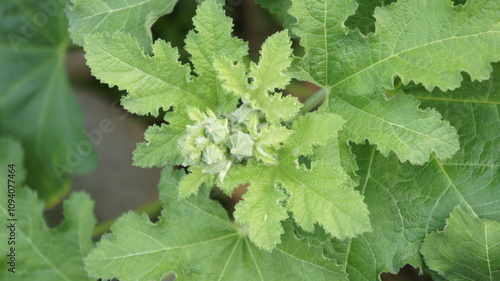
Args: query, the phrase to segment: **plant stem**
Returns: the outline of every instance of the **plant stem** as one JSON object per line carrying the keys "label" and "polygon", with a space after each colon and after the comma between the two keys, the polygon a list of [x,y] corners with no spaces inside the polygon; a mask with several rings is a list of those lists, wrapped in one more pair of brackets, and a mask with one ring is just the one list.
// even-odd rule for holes
{"label": "plant stem", "polygon": [[[149,203],[145,205],[139,207],[135,209],[133,209],[134,212],[138,214],[147,213],[150,218],[155,216],[161,211],[163,204],[160,200],[156,200],[154,201]],[[118,218],[117,216],[116,218],[110,219],[102,222],[95,227],[92,234],[93,238],[97,238],[109,230],[111,226]]]}
{"label": "plant stem", "polygon": [[321,89],[315,93],[305,101],[303,106],[300,112],[301,114],[305,114],[311,111],[317,107],[317,106],[321,105],[325,98],[327,93],[327,88],[323,88]]}

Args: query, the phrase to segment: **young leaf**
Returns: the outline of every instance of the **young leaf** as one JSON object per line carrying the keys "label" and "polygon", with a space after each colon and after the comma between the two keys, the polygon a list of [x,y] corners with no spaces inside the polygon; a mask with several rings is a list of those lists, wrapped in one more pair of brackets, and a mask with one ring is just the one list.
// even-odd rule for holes
{"label": "young leaf", "polygon": [[301,66],[314,80],[319,86],[332,88],[332,92],[346,92],[359,95],[370,94],[383,88],[393,88],[393,80],[397,75],[405,85],[411,81],[422,84],[429,90],[438,87],[444,90],[457,89],[462,79],[461,72],[465,71],[475,80],[483,80],[488,78],[491,71],[490,63],[500,60],[500,27],[497,20],[500,16],[500,2],[493,0],[468,1],[466,5],[454,6],[450,0],[417,1],[401,0],[389,6],[377,8],[375,12],[375,33],[364,36],[357,32],[349,32],[343,25],[348,16],[354,14],[356,4],[354,0],[335,1],[331,0],[293,0],[293,5],[289,11],[298,21],[293,31],[301,38],[301,43],[306,49],[306,55],[303,60]]}
{"label": "young leaf", "polygon": [[413,164],[421,165],[429,161],[430,155],[433,151],[439,159],[447,159],[454,155],[459,149],[458,135],[455,128],[449,125],[448,121],[443,121],[441,115],[433,109],[422,110],[418,108],[420,103],[411,96],[400,93],[388,101],[380,95],[376,94],[367,96],[339,95],[333,93],[331,97],[330,110],[342,116],[347,121],[345,126],[346,134],[352,142],[363,143],[366,138],[373,144],[377,144],[377,148],[386,156],[391,151],[395,152],[402,162],[407,161]]}
{"label": "young leaf", "polygon": [[500,279],[500,222],[495,221],[483,220],[472,216],[457,206],[451,214],[446,226],[442,232],[436,232],[432,233],[425,238],[421,251],[428,266],[450,281],[459,280],[491,281]]}
{"label": "young leaf", "polygon": [[[222,42],[231,42],[236,47],[226,50],[222,48],[210,48],[214,53],[208,54],[205,49],[201,53],[199,48],[195,48],[197,41],[204,41],[213,42],[213,36],[208,30],[202,29],[196,34],[192,33],[188,38],[188,49],[193,57],[200,76],[195,78],[190,75],[191,70],[188,65],[182,65],[178,60],[178,52],[167,43],[159,39],[153,46],[153,57],[146,55],[136,39],[123,33],[86,35],[84,47],[87,52],[87,60],[93,71],[93,74],[104,82],[128,91],[129,95],[124,98],[122,102],[127,110],[141,115],[148,114],[157,115],[160,108],[168,109],[172,107],[182,111],[187,104],[204,109],[208,108],[214,111],[218,112],[219,107],[228,107],[226,99],[219,99],[222,94],[218,92],[217,83],[214,79],[204,78],[202,74],[212,76],[208,70],[202,71],[200,63],[210,57],[225,55],[237,60],[245,53],[247,47],[242,41],[232,39],[230,19],[225,16],[220,6],[213,1],[204,1],[199,8],[194,22],[209,18],[214,26],[225,28],[219,32],[225,34],[225,38],[218,38]],[[205,69],[208,63],[204,62]]]}
{"label": "young leaf", "polygon": [[91,143],[85,135],[83,128],[83,117],[67,78],[65,69],[66,49],[70,44],[66,30],[67,24],[63,11],[63,1],[42,1],[28,0],[20,2],[10,0],[3,1],[0,8],[0,135],[8,135],[16,138],[21,142],[26,153],[26,167],[30,172],[26,182],[38,191],[41,197],[50,205],[56,204],[69,190],[68,174],[86,172],[95,167],[96,159]]}
{"label": "young leaf", "polygon": [[171,175],[169,169],[165,169],[160,183],[161,197],[165,204],[160,220],[153,225],[147,217],[129,213],[119,219],[112,227],[113,234],[105,235],[99,244],[86,258],[87,269],[94,278],[110,279],[114,277],[124,281],[161,280],[170,273],[175,273],[177,280],[246,280],[250,279],[261,280],[347,280],[347,277],[333,261],[325,259],[317,249],[309,248],[306,243],[295,238],[289,224],[286,225],[288,231],[283,237],[283,242],[270,253],[257,248],[250,242],[244,230],[231,223],[225,211],[218,203],[208,200],[207,191],[200,192],[197,196],[178,201],[174,190],[181,173],[177,173],[175,177]]}
{"label": "young leaf", "polygon": [[[249,102],[253,108],[262,111],[266,116],[267,121],[272,124],[277,124],[281,121],[288,121],[294,118],[297,114],[303,105],[294,97],[289,96],[282,98],[281,94],[275,93],[269,96],[269,92],[273,93],[275,89],[282,89],[290,82],[291,78],[287,71],[291,64],[292,60],[291,56],[292,52],[290,39],[286,32],[282,31],[270,36],[262,46],[261,54],[261,58],[258,64],[251,63],[248,75],[244,66],[238,62],[235,64],[233,60],[227,57],[223,57],[215,61],[214,66],[217,71],[222,82],[222,86],[229,92],[233,92],[236,96],[241,97],[245,102]],[[253,81],[250,83],[246,82],[249,80]]]}
{"label": "young leaf", "polygon": [[69,20],[69,31],[74,43],[79,45],[83,45],[85,35],[109,31],[118,31],[127,32],[137,39],[141,47],[149,51],[152,41],[151,26],[161,16],[171,13],[178,0],[134,0],[130,1],[114,0],[109,1],[99,0],[71,0],[66,12]]}
{"label": "young leaf", "polygon": [[145,133],[145,142],[137,144],[137,148],[133,153],[134,165],[142,167],[150,168],[155,166],[160,167],[166,166],[169,163],[178,165],[182,164],[182,159],[178,152],[178,139],[185,133],[185,129],[188,124],[186,118],[182,116],[171,116],[168,113],[165,119],[169,125],[163,124],[161,126],[153,125],[148,128]]}
{"label": "young leaf", "polygon": [[190,32],[186,41],[186,48],[191,54],[197,76],[191,75],[191,68],[187,65],[182,65],[178,60],[178,52],[162,39],[153,44],[153,56],[146,55],[136,39],[124,33],[107,34],[103,33],[86,35],[85,49],[87,53],[86,57],[94,75],[105,82],[130,92],[122,101],[125,108],[131,112],[142,115],[147,114],[158,115],[160,108],[167,109],[174,106],[174,113],[166,119],[171,126],[152,127],[146,133],[146,142],[139,144],[134,154],[134,163],[144,167],[163,166],[170,161],[175,164],[182,163],[177,147],[179,138],[183,135],[186,125],[192,122],[184,112],[187,105],[197,107],[203,111],[209,109],[217,113],[232,111],[236,108],[237,99],[223,91],[211,65],[215,57],[224,56],[238,61],[247,51],[247,45],[240,40],[231,37],[232,25],[230,18],[226,17],[221,6],[214,1],[205,1],[198,7],[197,14],[194,18],[196,32]]}
{"label": "young leaf", "polygon": [[[341,167],[332,167],[320,161],[312,162],[310,170],[303,166],[297,167],[297,158],[302,155],[306,156],[312,154],[314,146],[326,145],[328,139],[337,137],[336,132],[341,128],[343,121],[337,115],[313,113],[297,119],[292,128],[294,132],[288,139],[285,145],[279,152],[278,157],[279,163],[270,167],[252,160],[244,169],[230,169],[227,176],[227,182],[223,183],[222,188],[227,192],[239,184],[250,183],[249,191],[245,198],[253,198],[248,203],[245,199],[236,206],[235,217],[238,222],[249,224],[249,236],[258,246],[269,250],[279,241],[280,229],[271,223],[270,219],[277,223],[284,218],[284,207],[292,212],[294,218],[298,225],[308,231],[312,231],[314,223],[318,223],[334,236],[340,238],[351,237],[369,230],[368,212],[360,194],[345,186],[348,176]],[[254,198],[261,198],[263,194],[272,194],[271,199],[267,200],[258,200]],[[285,204],[282,193],[279,188],[283,189],[287,195]],[[267,233],[266,237],[262,237],[261,233]]]}
{"label": "young leaf", "polygon": [[419,251],[420,245],[429,233],[443,228],[446,219],[455,206],[460,205],[462,209],[483,219],[498,220],[500,213],[500,178],[498,170],[500,166],[500,149],[498,149],[498,132],[500,132],[500,121],[497,113],[500,100],[500,68],[497,64],[490,80],[481,82],[465,81],[460,89],[444,93],[438,90],[429,93],[423,89],[415,89],[412,93],[426,107],[434,107],[457,129],[463,148],[453,157],[443,162],[434,156],[430,162],[422,166],[413,166],[407,163],[402,163],[393,155],[386,157],[377,152],[375,147],[364,146],[355,148],[359,167],[360,185],[356,188],[363,194],[370,213],[370,219],[373,231],[345,241],[338,241],[316,231],[310,241],[323,246],[327,257],[337,260],[339,264],[343,265],[351,280],[376,280],[382,272],[396,272],[407,263],[417,267],[423,266]]}

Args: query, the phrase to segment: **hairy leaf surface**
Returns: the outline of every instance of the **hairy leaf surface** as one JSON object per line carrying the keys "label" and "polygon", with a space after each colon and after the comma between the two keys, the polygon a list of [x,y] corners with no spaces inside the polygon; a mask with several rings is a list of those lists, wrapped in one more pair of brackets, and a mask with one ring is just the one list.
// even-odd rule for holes
{"label": "hairy leaf surface", "polygon": [[[312,231],[315,223],[319,223],[332,235],[341,239],[354,236],[365,231],[369,231],[368,213],[361,195],[347,186],[349,177],[341,167],[331,166],[321,161],[313,161],[309,170],[304,165],[298,166],[297,161],[298,157],[311,155],[315,146],[325,145],[329,139],[338,137],[336,133],[341,127],[343,122],[337,115],[312,113],[298,119],[292,128],[294,133],[280,151],[278,156],[279,164],[270,167],[252,160],[243,168],[238,168],[229,170],[226,181],[222,187],[227,193],[240,184],[250,183],[249,189],[243,200],[236,206],[235,217],[238,222],[249,224],[249,235],[256,244],[265,249],[271,250],[280,240],[281,228],[276,226],[286,218],[286,210],[290,211],[298,225],[308,231]],[[270,196],[264,200],[263,196]]]}
{"label": "hairy leaf surface", "polygon": [[[428,1],[414,1],[402,0],[390,5],[376,8],[374,16],[375,22],[375,31],[366,35],[361,34],[358,30],[349,30],[344,26],[348,17],[354,14],[357,5],[354,0],[333,1],[327,0],[296,0],[289,12],[298,19],[293,31],[301,38],[301,44],[306,48],[306,55],[295,62],[296,77],[310,81],[329,90],[329,98],[326,102],[333,113],[340,114],[345,120],[350,139],[357,142],[367,139],[386,155],[390,151],[395,152],[401,160],[420,165],[428,161],[432,152],[441,160],[450,158],[458,149],[458,137],[453,129],[447,122],[443,122],[439,114],[430,110],[424,112],[418,108],[418,103],[400,93],[387,102],[382,95],[383,89],[394,89],[393,81],[397,76],[404,85],[411,81],[422,84],[428,90],[438,87],[445,90],[457,88],[462,80],[461,72],[466,72],[475,80],[483,80],[488,78],[492,69],[490,63],[500,60],[500,26],[498,22],[500,15],[500,5],[498,1],[485,0],[469,2],[465,5],[454,5],[450,0]],[[370,5],[362,2],[360,14],[374,8],[375,1]],[[350,18],[356,24],[356,18]]]}
{"label": "hairy leaf surface", "polygon": [[420,1],[402,0],[389,6],[381,7],[375,10],[375,33],[364,36],[357,32],[349,32],[343,25],[348,16],[354,14],[357,5],[354,0],[335,1],[331,0],[293,0],[293,5],[289,12],[298,19],[294,31],[301,39],[301,43],[306,49],[306,55],[301,65],[320,86],[332,88],[332,92],[347,92],[360,95],[370,94],[384,88],[389,89],[393,88],[393,80],[397,75],[405,85],[410,81],[421,83],[429,90],[438,87],[444,90],[457,88],[462,80],[461,71],[466,71],[475,80],[487,79],[492,69],[489,63],[500,60],[499,44],[500,40],[500,26],[497,21],[500,16],[500,3],[495,0],[470,1],[465,5],[454,6],[450,0],[428,0]]}
{"label": "hairy leaf surface", "polygon": [[83,45],[85,35],[96,33],[114,31],[121,31],[126,32],[135,37],[143,48],[149,50],[152,42],[152,36],[150,28],[157,19],[162,16],[170,13],[178,0],[134,0],[130,1],[116,0],[109,1],[99,0],[71,0],[67,12],[69,20],[69,31],[74,44]]}
{"label": "hairy leaf surface", "polygon": [[417,268],[423,264],[418,251],[424,238],[431,232],[442,229],[455,206],[460,206],[463,210],[480,218],[500,221],[500,177],[498,171],[500,164],[499,134],[500,130],[500,120],[498,114],[498,108],[500,100],[500,68],[496,64],[491,80],[480,82],[465,81],[460,89],[453,92],[443,92],[436,90],[430,93],[423,89],[414,89],[410,92],[426,106],[435,107],[458,131],[462,148],[452,159],[443,161],[434,156],[429,163],[422,166],[413,166],[407,163],[402,163],[393,155],[384,158],[373,146],[356,147],[357,161],[359,166],[360,184],[357,188],[364,196],[370,212],[370,220],[373,231],[345,241],[329,240],[319,229],[311,239],[317,245],[321,244],[327,256],[336,259],[338,263],[344,266],[351,280],[376,280],[381,272],[396,272],[408,262]]}
{"label": "hairy leaf surface", "polygon": [[446,226],[442,232],[435,232],[426,237],[421,250],[427,265],[432,269],[437,271],[448,280],[465,280],[484,281],[496,280],[500,278],[500,222],[487,220],[482,220],[477,217],[472,216],[468,213],[457,207],[451,214]]}
{"label": "hairy leaf surface", "polygon": [[345,273],[334,262],[323,257],[321,251],[309,248],[307,244],[295,238],[289,224],[287,224],[288,233],[283,236],[283,242],[270,253],[257,248],[247,237],[244,229],[238,227],[229,220],[225,211],[219,204],[210,200],[206,191],[187,199],[178,201],[175,189],[181,173],[177,173],[174,177],[166,168],[164,171],[160,185],[161,197],[165,204],[160,221],[152,225],[147,217],[129,213],[118,220],[112,228],[113,233],[105,236],[95,249],[86,257],[87,268],[93,277],[106,279],[116,277],[123,281],[160,280],[170,273],[174,273],[178,280],[305,280],[311,278],[315,280],[347,280]]}

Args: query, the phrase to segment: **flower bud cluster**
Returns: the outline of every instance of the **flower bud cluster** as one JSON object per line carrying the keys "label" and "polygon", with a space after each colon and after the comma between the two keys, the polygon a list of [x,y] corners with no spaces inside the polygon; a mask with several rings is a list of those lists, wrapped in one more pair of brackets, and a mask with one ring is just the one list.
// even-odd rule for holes
{"label": "flower bud cluster", "polygon": [[179,146],[181,154],[184,159],[183,165],[188,166],[198,166],[202,168],[202,172],[217,175],[222,182],[231,165],[242,162],[256,154],[262,154],[262,149],[259,144],[261,134],[260,129],[266,126],[263,115],[259,112],[253,109],[248,104],[244,104],[233,112],[225,115],[219,118],[210,110],[206,113],[201,112],[198,108],[189,107],[188,112],[190,119],[196,122],[194,125],[188,125],[186,129],[186,134],[179,139]]}

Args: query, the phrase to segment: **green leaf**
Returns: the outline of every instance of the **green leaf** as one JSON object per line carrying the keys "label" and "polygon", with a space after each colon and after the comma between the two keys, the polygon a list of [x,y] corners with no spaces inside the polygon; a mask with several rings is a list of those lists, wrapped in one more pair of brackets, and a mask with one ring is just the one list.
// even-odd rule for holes
{"label": "green leaf", "polygon": [[[446,90],[457,88],[462,80],[461,71],[469,73],[473,79],[482,80],[488,78],[491,71],[490,63],[500,60],[500,28],[496,19],[500,16],[500,5],[498,1],[484,0],[471,2],[464,6],[454,6],[449,0],[429,1],[415,1],[403,0],[393,4],[375,9],[375,32],[364,36],[357,30],[353,31],[346,28],[347,18],[355,13],[356,1],[315,0],[311,1],[295,0],[290,12],[298,21],[293,30],[301,39],[301,44],[306,48],[306,55],[295,64],[294,71],[296,77],[310,81],[328,89],[330,95],[326,102],[332,112],[342,115],[347,122],[346,127],[352,140],[357,142],[367,139],[374,144],[386,155],[391,151],[395,152],[402,161],[409,161],[414,164],[422,164],[429,160],[429,153],[435,153],[440,160],[450,158],[458,148],[457,137],[452,128],[430,109],[424,112],[416,108],[418,104],[399,94],[393,100],[385,102],[381,93],[383,89],[394,89],[393,81],[397,76],[404,85],[411,81],[423,84],[428,91],[436,87]],[[376,1],[369,5],[362,3],[359,13],[367,13]]]}
{"label": "green leaf", "polygon": [[186,38],[186,49],[192,55],[191,60],[194,66],[195,72],[199,75],[209,79],[215,88],[218,88],[216,74],[213,70],[212,65],[217,56],[225,56],[238,59],[246,55],[248,51],[247,45],[240,39],[231,36],[233,24],[230,18],[226,17],[220,5],[215,4],[213,1],[208,1],[200,6],[197,11],[197,15],[193,18],[193,22],[195,29],[190,31]]}
{"label": "green leaf", "polygon": [[234,217],[239,223],[248,225],[248,230],[249,238],[253,241],[260,247],[266,250],[271,251],[280,241],[280,236],[284,233],[281,222],[288,218],[287,210],[283,205],[287,197],[284,192],[275,186],[273,173],[276,172],[263,165],[256,165],[252,167],[247,167],[246,173],[251,173],[259,176],[263,180],[254,180],[250,179],[251,184],[248,188],[248,192],[242,196],[243,200],[239,202],[234,213]]}
{"label": "green leaf", "polygon": [[210,187],[213,180],[211,174],[203,173],[201,167],[192,167],[189,169],[190,173],[184,176],[179,183],[179,198],[183,199],[190,196],[190,195],[197,194],[199,189],[201,185],[205,183]]}
{"label": "green leaf", "polygon": [[134,0],[130,1],[114,0],[109,1],[99,0],[71,0],[66,12],[69,20],[69,31],[75,44],[82,46],[84,42],[85,35],[111,31],[119,32],[117,31],[127,32],[137,39],[141,47],[149,51],[152,41],[151,27],[158,18],[171,12],[178,0]]}
{"label": "green leaf", "polygon": [[208,200],[207,191],[201,192],[198,196],[178,201],[175,186],[182,173],[173,176],[165,169],[160,183],[161,197],[165,204],[160,220],[154,224],[146,217],[131,212],[120,218],[112,227],[113,234],[105,235],[96,248],[85,258],[87,269],[94,278],[110,279],[114,277],[124,281],[161,280],[170,273],[174,273],[178,280],[246,280],[250,279],[263,280],[347,280],[346,276],[335,263],[324,258],[320,251],[308,247],[306,243],[295,238],[289,224],[287,224],[287,233],[283,235],[283,242],[271,253],[258,249],[250,242],[243,229],[239,228],[228,219],[227,214],[218,203]]}
{"label": "green leaf", "polygon": [[69,190],[68,173],[86,173],[95,166],[96,159],[92,144],[85,135],[83,128],[83,117],[67,78],[65,66],[66,47],[70,44],[66,30],[67,25],[61,1],[10,1],[3,1],[0,10],[0,135],[15,137],[21,142],[26,154],[26,167],[30,172],[26,182],[38,191],[40,195],[50,205],[56,204]]}
{"label": "green leaf", "polygon": [[222,57],[215,61],[214,66],[218,73],[223,87],[229,92],[231,92],[245,101],[250,103],[254,109],[262,111],[266,116],[267,121],[272,124],[276,124],[282,121],[288,121],[296,117],[302,105],[297,98],[289,96],[283,98],[281,94],[273,92],[276,89],[282,89],[291,81],[291,75],[287,73],[292,61],[292,56],[291,42],[286,32],[282,31],[272,35],[264,42],[261,52],[261,58],[258,64],[251,63],[248,75],[245,66],[240,62],[234,62],[234,59]]}
{"label": "green leaf", "polygon": [[[160,39],[153,44],[153,56],[146,55],[136,39],[126,34],[118,32],[111,34],[94,34],[86,35],[84,47],[87,53],[86,57],[94,75],[107,84],[116,85],[123,90],[130,92],[122,101],[125,108],[131,112],[141,115],[148,114],[157,115],[160,108],[168,109],[173,106],[176,110],[183,111],[186,105],[196,106],[203,110],[208,108],[216,112],[219,107],[227,108],[227,97],[217,89],[217,81],[210,78],[213,74],[207,69],[208,65],[207,60],[222,55],[229,55],[234,59],[240,59],[247,47],[241,40],[233,40],[230,35],[232,25],[229,18],[224,15],[220,6],[212,1],[205,1],[199,6],[197,16],[193,19],[196,23],[210,18],[212,25],[224,28],[218,32],[226,34],[226,40],[232,42],[234,48],[227,51],[220,51],[225,49],[212,46],[207,50],[208,46],[215,42],[211,33],[202,28],[198,33],[191,33],[187,40],[188,49],[196,63],[195,67],[201,76],[195,77],[190,75],[191,69],[188,65],[182,65],[178,60],[178,51]],[[232,107],[237,106],[233,102]],[[210,54],[209,50],[215,51]],[[220,11],[215,14],[216,9]]]}
{"label": "green leaf", "polygon": [[424,257],[425,262],[432,269],[437,271],[448,280],[472,280],[476,281],[487,280],[495,280],[500,279],[500,222],[479,219],[457,207],[451,214],[446,226],[442,232],[435,232],[427,236],[424,241],[421,251]]}
{"label": "green leaf", "polygon": [[[312,162],[310,170],[303,166],[297,167],[297,160],[299,156],[312,154],[314,146],[326,145],[329,138],[337,138],[336,132],[340,130],[343,121],[338,115],[328,114],[312,113],[300,118],[294,123],[292,128],[294,132],[288,139],[284,147],[278,153],[278,164],[270,166],[255,161],[248,163],[245,168],[234,169],[228,170],[227,181],[222,188],[227,192],[241,184],[250,183],[248,193],[244,198],[251,198],[251,203],[241,201],[236,207],[235,217],[237,222],[249,224],[249,234],[255,244],[265,249],[269,249],[279,242],[279,236],[283,231],[267,220],[272,219],[277,223],[284,219],[284,208],[292,212],[294,220],[303,228],[308,231],[312,231],[314,223],[318,223],[334,236],[341,239],[354,236],[365,231],[370,230],[367,210],[362,197],[359,193],[346,186],[349,177],[341,167],[334,167],[320,161]],[[262,194],[270,194],[270,199],[262,200]],[[288,196],[283,200],[281,189]],[[260,210],[256,215],[249,209]],[[268,233],[264,238],[261,232]]]}
{"label": "green leaf", "polygon": [[[351,280],[377,280],[382,272],[396,272],[407,263],[417,267],[424,266],[419,253],[421,244],[427,235],[444,227],[445,221],[456,205],[478,218],[500,221],[500,174],[498,170],[500,166],[500,151],[498,147],[498,137],[500,130],[500,120],[498,114],[498,106],[500,102],[500,66],[496,63],[491,80],[480,82],[471,82],[469,78],[464,82],[462,87],[452,92],[442,92],[438,90],[429,93],[424,89],[414,89],[410,92],[423,103],[423,107],[434,107],[457,129],[462,149],[453,157],[444,161],[433,156],[430,162],[422,166],[413,166],[408,163],[401,163],[394,154],[386,157],[380,154],[374,146],[355,147],[359,168],[360,184],[357,188],[364,197],[370,213],[370,221],[373,232],[364,233],[358,237],[341,241],[330,239],[318,229],[310,238],[310,242],[316,245],[321,244],[325,251],[325,255],[343,265]],[[452,247],[457,243],[449,242]]]}
{"label": "green leaf", "polygon": [[[0,180],[7,184],[7,179],[11,190],[16,192],[7,192],[7,185],[0,195],[0,201],[5,203],[0,204],[0,219],[6,223],[0,234],[0,238],[6,245],[0,249],[0,280],[89,280],[84,269],[83,258],[88,253],[92,246],[92,231],[95,224],[95,219],[92,213],[93,203],[89,196],[83,193],[74,193],[64,203],[64,213],[65,219],[61,225],[54,229],[49,229],[45,223],[43,216],[44,202],[38,199],[35,192],[24,186],[25,170],[23,163],[23,151],[19,142],[8,138],[0,138]],[[12,259],[6,255],[11,255],[15,253],[14,264],[8,264]],[[14,164],[14,171],[9,172],[8,164]],[[7,270],[12,267],[15,273]],[[13,208],[7,204],[9,199],[11,204]]]}
{"label": "green leaf", "polygon": [[330,110],[342,116],[346,121],[345,129],[349,140],[362,144],[367,138],[371,144],[377,144],[377,148],[386,156],[391,151],[395,152],[402,162],[407,161],[413,164],[421,165],[429,161],[430,155],[433,151],[439,159],[446,159],[452,157],[459,149],[458,135],[455,128],[449,125],[448,121],[443,121],[441,115],[433,109],[420,110],[420,103],[411,96],[400,93],[388,101],[383,97],[377,94],[366,96],[341,95],[331,94]]}
{"label": "green leaf", "polygon": [[145,132],[145,142],[137,144],[137,148],[133,153],[134,165],[149,168],[156,166],[157,167],[163,167],[170,163],[172,164],[179,165],[183,162],[178,152],[178,141],[185,131],[187,118],[171,116],[168,113],[165,119],[170,125],[163,124],[159,126],[155,125],[151,125]]}
{"label": "green leaf", "polygon": [[428,90],[438,87],[444,90],[456,89],[462,80],[461,71],[468,72],[474,81],[488,79],[491,69],[490,63],[500,60],[500,27],[497,20],[500,16],[500,2],[493,0],[468,1],[466,5],[453,6],[451,0],[428,0],[422,1],[402,0],[389,6],[381,7],[375,10],[375,33],[364,36],[357,32],[349,32],[343,25],[348,16],[354,14],[356,4],[354,0],[335,1],[331,0],[293,0],[293,5],[289,12],[298,19],[294,31],[301,39],[301,43],[306,49],[306,55],[303,60],[301,66],[314,80],[319,86],[332,88],[332,92],[346,92],[361,95],[370,94],[383,88],[393,89],[393,80],[397,75],[405,85],[412,81],[423,84]]}
{"label": "green leaf", "polygon": [[12,138],[4,137],[0,137],[0,167],[3,167],[0,170],[0,179],[7,181],[8,176],[10,167],[7,166],[13,163],[15,171],[15,181],[20,184],[24,184],[26,177],[26,170],[24,164],[24,152],[22,148],[21,143]]}
{"label": "green leaf", "polygon": [[197,14],[194,18],[195,30],[189,33],[186,42],[186,48],[190,52],[197,76],[191,74],[191,66],[180,64],[177,50],[162,40],[156,41],[153,46],[153,56],[147,55],[136,38],[120,32],[112,33],[86,34],[84,47],[87,53],[86,57],[94,75],[109,85],[117,85],[120,89],[128,91],[128,95],[122,99],[122,103],[128,111],[141,115],[149,114],[157,116],[162,108],[166,110],[173,107],[175,112],[166,121],[173,121],[170,126],[152,127],[146,132],[146,142],[139,144],[134,154],[134,164],[145,167],[163,166],[167,163],[181,164],[177,143],[187,124],[191,123],[185,112],[187,105],[197,107],[203,111],[209,109],[218,114],[235,110],[237,99],[223,90],[212,66],[214,59],[220,56],[225,56],[233,60],[240,60],[247,51],[247,45],[241,40],[231,37],[232,27],[231,19],[225,16],[221,6],[214,1],[205,1],[198,7]]}
{"label": "green leaf", "polygon": [[376,7],[384,6],[397,1],[395,0],[356,0],[358,6],[354,15],[352,15],[346,20],[345,25],[351,29],[359,29],[363,34],[367,34],[375,31],[375,19],[373,16]]}
{"label": "green leaf", "polygon": [[[64,214],[66,219],[57,229],[49,229],[44,222],[43,213],[44,204],[37,197],[35,192],[19,185],[16,194],[16,236],[15,245],[16,257],[15,274],[7,271],[10,266],[6,263],[8,259],[6,255],[2,255],[0,268],[1,272],[0,277],[4,280],[90,280],[84,268],[83,259],[87,254],[92,246],[92,231],[95,224],[95,219],[92,213],[93,203],[89,196],[83,193],[74,193],[64,203]],[[4,222],[8,217],[8,211],[4,203],[0,208],[0,216]],[[2,231],[5,235],[2,240],[7,241],[7,231]],[[6,196],[1,195],[2,201],[6,202]]]}
{"label": "green leaf", "polygon": [[261,91],[273,91],[275,88],[282,89],[290,82],[291,77],[284,72],[290,67],[292,61],[291,58],[292,52],[290,39],[286,32],[282,31],[270,36],[263,44],[260,54],[261,56],[258,64],[251,63],[250,68],[250,76],[254,79],[253,84]]}

